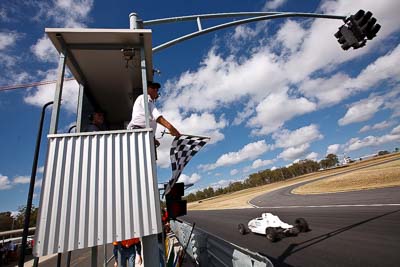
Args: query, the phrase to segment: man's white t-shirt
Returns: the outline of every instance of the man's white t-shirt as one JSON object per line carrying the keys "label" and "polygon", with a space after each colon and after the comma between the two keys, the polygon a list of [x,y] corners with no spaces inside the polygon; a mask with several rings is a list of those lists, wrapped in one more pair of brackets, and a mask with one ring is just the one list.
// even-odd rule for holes
{"label": "man's white t-shirt", "polygon": [[[142,93],[135,101],[132,111],[132,117],[130,122],[127,127],[127,129],[133,129],[135,125],[144,128],[146,127],[145,122],[144,98],[143,94]],[[150,99],[152,98],[148,95],[148,99],[149,117],[150,126],[153,130],[154,135],[155,134],[157,126],[157,124],[156,120],[162,115],[155,106],[154,101]]]}

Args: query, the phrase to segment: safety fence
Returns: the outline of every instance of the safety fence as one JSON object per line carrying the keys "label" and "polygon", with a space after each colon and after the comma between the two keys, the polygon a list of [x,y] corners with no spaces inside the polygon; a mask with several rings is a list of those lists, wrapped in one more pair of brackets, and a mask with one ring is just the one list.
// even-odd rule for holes
{"label": "safety fence", "polygon": [[243,266],[266,267],[272,267],[273,265],[269,259],[263,256],[224,240],[198,228],[193,228],[193,225],[185,222],[171,221],[171,228],[181,244],[186,247],[186,253],[192,258],[194,263],[198,266]]}

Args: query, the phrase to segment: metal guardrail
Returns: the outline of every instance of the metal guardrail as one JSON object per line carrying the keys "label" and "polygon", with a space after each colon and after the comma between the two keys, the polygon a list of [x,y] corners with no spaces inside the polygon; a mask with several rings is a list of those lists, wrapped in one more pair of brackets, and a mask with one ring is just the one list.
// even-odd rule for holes
{"label": "metal guardrail", "polygon": [[171,228],[181,244],[188,244],[186,252],[198,266],[243,266],[266,267],[272,267],[273,265],[269,259],[259,254],[246,249],[224,240],[198,228],[194,229],[189,242],[188,241],[193,226],[185,222],[181,223],[176,221],[171,221]]}

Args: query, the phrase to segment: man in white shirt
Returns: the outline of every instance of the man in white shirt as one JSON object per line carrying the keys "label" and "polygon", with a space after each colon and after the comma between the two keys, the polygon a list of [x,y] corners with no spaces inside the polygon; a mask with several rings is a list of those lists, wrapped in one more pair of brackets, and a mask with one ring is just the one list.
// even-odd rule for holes
{"label": "man in white shirt", "polygon": [[[150,126],[153,130],[154,135],[156,133],[157,123],[162,125],[167,128],[172,136],[181,136],[180,132],[170,123],[165,119],[155,106],[155,100],[159,97],[158,91],[161,86],[157,83],[149,81],[147,85],[148,98],[149,118]],[[146,127],[145,122],[144,97],[142,93],[135,101],[132,111],[132,118],[130,122],[127,127],[127,129],[137,129]],[[158,140],[155,140],[156,146],[160,145],[159,144]]]}

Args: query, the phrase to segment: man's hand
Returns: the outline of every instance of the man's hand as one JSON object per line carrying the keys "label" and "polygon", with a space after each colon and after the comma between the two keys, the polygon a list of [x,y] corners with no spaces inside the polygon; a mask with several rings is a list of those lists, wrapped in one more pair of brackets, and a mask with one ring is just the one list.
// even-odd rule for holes
{"label": "man's hand", "polygon": [[180,132],[174,127],[173,126],[169,129],[170,131],[170,133],[172,136],[176,136],[177,137],[181,136]]}
{"label": "man's hand", "polygon": [[116,261],[114,264],[114,267],[118,267],[118,263]]}
{"label": "man's hand", "polygon": [[154,139],[155,143],[155,146],[158,147],[160,146],[160,142],[156,139]]}
{"label": "man's hand", "polygon": [[142,262],[142,258],[141,255],[138,255],[138,264],[141,265],[143,261]]}
{"label": "man's hand", "polygon": [[170,123],[162,116],[159,116],[156,121],[168,129],[171,135],[174,136],[178,137],[181,136],[180,132]]}

